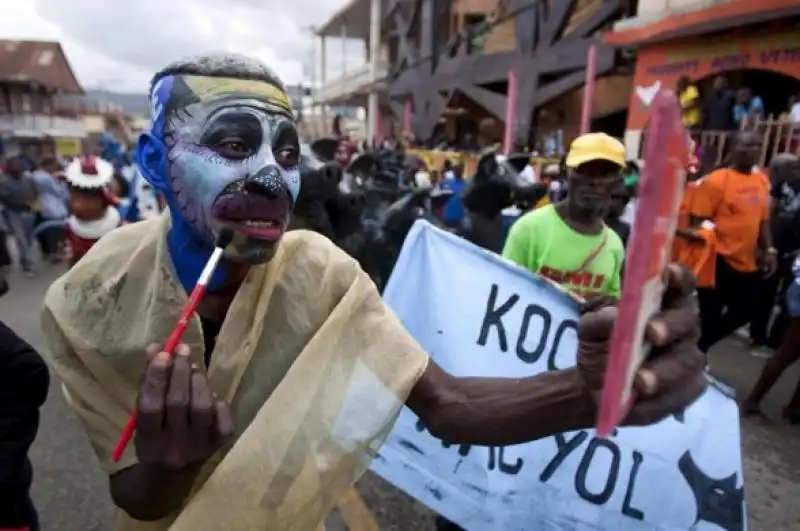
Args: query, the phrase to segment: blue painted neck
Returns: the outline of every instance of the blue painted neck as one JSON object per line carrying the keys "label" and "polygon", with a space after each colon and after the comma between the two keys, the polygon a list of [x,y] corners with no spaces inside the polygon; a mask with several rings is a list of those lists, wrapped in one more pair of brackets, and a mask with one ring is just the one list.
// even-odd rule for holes
{"label": "blue painted neck", "polygon": [[[172,223],[171,229],[167,237],[167,242],[170,255],[180,283],[186,292],[190,293],[197,282],[202,271],[213,251],[213,246],[207,244],[202,239],[173,206],[168,200]],[[213,291],[219,287],[228,274],[228,264],[223,260],[218,266],[207,287],[208,291]]]}

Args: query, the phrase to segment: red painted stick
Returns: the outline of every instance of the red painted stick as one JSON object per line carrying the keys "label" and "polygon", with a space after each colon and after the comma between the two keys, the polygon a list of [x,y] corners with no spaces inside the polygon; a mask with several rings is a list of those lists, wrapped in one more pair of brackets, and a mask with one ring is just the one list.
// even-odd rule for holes
{"label": "red painted stick", "polygon": [[[218,238],[217,244],[211,256],[205,266],[196,285],[193,289],[176,325],[170,334],[164,346],[163,351],[173,355],[183,336],[191,319],[204,295],[208,283],[219,263],[225,246],[229,243],[232,236],[231,231],[223,230]],[[133,437],[136,427],[138,414],[135,408],[131,414],[125,427],[112,454],[112,462],[118,462]]]}

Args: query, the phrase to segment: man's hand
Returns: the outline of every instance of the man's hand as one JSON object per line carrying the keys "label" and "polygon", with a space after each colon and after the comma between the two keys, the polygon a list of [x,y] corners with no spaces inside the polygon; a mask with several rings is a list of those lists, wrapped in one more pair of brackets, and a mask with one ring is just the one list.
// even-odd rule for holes
{"label": "man's hand", "polygon": [[148,354],[151,360],[144,376],[138,399],[138,419],[135,440],[137,455],[140,463],[174,471],[202,464],[216,452],[224,441],[234,430],[233,420],[228,405],[213,394],[206,376],[200,368],[191,364],[188,345],[179,345],[174,357],[158,350],[158,346],[148,347]]}
{"label": "man's hand", "polygon": [[778,268],[778,262],[777,253],[772,249],[767,251],[764,255],[763,260],[763,265],[765,276],[765,278],[769,278],[777,272]]}
{"label": "man's hand", "polygon": [[[652,346],[650,356],[640,369],[633,384],[640,395],[624,423],[630,425],[652,424],[667,416],[681,411],[699,397],[707,387],[704,372],[705,358],[696,346],[699,335],[699,318],[694,296],[695,279],[689,270],[677,264],[670,264],[665,274],[667,286],[662,301],[662,311],[650,320],[645,336]],[[579,344],[578,366],[586,388],[597,402],[601,393],[607,362],[608,344],[617,315],[617,309],[612,299],[593,298],[585,301],[578,329]]]}

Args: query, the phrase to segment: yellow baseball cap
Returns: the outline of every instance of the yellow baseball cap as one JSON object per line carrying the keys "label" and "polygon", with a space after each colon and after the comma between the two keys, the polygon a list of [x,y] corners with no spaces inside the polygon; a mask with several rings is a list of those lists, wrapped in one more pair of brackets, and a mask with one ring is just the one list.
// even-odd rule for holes
{"label": "yellow baseball cap", "polygon": [[566,166],[570,168],[576,168],[581,165],[588,162],[598,160],[603,160],[611,162],[623,167],[625,166],[625,147],[619,140],[604,133],[587,133],[576,138],[572,143],[566,158]]}

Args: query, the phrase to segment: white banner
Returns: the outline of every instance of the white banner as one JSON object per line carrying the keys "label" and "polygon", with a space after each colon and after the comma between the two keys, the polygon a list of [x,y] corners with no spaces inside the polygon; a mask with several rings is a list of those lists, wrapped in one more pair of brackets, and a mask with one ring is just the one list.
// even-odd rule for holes
{"label": "white banner", "polygon": [[[622,428],[609,440],[595,439],[593,429],[562,434],[523,445],[501,448],[453,446],[432,437],[406,408],[372,466],[375,472],[417,500],[470,531],[606,530],[611,531],[686,530],[746,530],[738,408],[729,391],[715,381],[703,397],[681,414],[647,428]],[[384,296],[412,335],[444,370],[459,376],[522,377],[575,364],[577,309],[570,299],[533,275],[463,240],[419,220],[409,234]]]}

